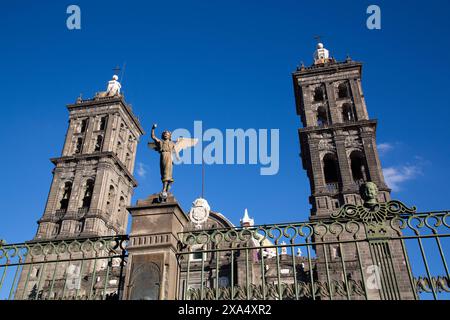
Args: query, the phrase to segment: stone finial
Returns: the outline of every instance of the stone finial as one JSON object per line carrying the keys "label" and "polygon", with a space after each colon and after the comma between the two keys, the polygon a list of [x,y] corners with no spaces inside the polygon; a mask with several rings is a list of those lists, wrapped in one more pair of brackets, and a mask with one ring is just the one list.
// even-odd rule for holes
{"label": "stone finial", "polygon": [[301,61],[301,66],[297,68],[299,69],[297,70],[304,71],[306,69],[303,61]]}
{"label": "stone finial", "polygon": [[244,227],[249,227],[254,226],[254,219],[250,218],[248,214],[248,210],[246,209],[245,209],[243,218],[240,221],[241,226]]}

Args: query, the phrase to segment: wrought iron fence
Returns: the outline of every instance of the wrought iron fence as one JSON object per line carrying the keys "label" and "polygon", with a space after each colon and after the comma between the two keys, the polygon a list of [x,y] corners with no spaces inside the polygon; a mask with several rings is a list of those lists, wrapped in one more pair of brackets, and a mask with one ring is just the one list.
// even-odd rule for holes
{"label": "wrought iron fence", "polygon": [[[271,300],[332,300],[347,299],[351,300],[374,299],[450,299],[450,277],[446,257],[450,248],[450,211],[417,213],[398,202],[393,201],[368,211],[359,206],[346,205],[326,220],[256,226],[250,227],[187,231],[179,234],[179,248],[177,254],[178,279],[166,279],[178,283],[177,299],[206,300],[262,299]],[[112,236],[108,237],[33,242],[14,244],[0,243],[0,299],[87,299],[122,299],[125,267],[128,255],[126,251],[128,236]]]}
{"label": "wrought iron fence", "polygon": [[93,300],[120,299],[123,287],[124,271],[127,255],[125,248],[128,236],[111,236],[109,237],[87,238],[71,240],[34,241],[16,244],[0,244],[0,299],[31,300],[41,300],[76,299]]}
{"label": "wrought iron fence", "polygon": [[178,295],[180,299],[202,300],[255,299],[293,300],[298,299],[325,300],[347,299],[351,300],[374,299],[450,299],[450,276],[445,255],[450,249],[449,231],[450,225],[450,212],[416,213],[396,200],[379,206],[374,210],[366,210],[361,206],[347,205],[327,220],[256,226],[252,227],[188,231],[179,234],[180,246],[178,255],[179,269]]}

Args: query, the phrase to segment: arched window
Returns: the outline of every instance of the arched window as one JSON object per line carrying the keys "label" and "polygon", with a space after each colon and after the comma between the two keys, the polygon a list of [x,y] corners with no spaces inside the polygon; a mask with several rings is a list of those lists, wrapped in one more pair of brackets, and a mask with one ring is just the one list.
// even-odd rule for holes
{"label": "arched window", "polygon": [[88,123],[88,119],[84,119],[81,121],[80,132],[80,133],[84,133],[86,131]]}
{"label": "arched window", "polygon": [[108,119],[107,116],[102,116],[104,117],[101,117],[99,124],[99,130],[103,131],[104,129],[105,131],[107,120]]}
{"label": "arched window", "polygon": [[338,161],[336,155],[332,154],[329,153],[324,156],[323,161],[323,167],[325,182],[329,191],[337,191],[339,182],[340,181],[339,168]]}
{"label": "arched window", "polygon": [[123,196],[121,196],[119,200],[118,217],[119,222],[122,223],[122,227],[126,226],[125,225],[125,219],[127,218],[126,213],[126,205],[125,200]]}
{"label": "arched window", "polygon": [[97,137],[94,151],[101,151],[103,139],[103,136],[102,135],[98,135]]}
{"label": "arched window", "polygon": [[320,126],[328,125],[328,117],[326,109],[324,106],[320,106],[317,110],[317,125]]}
{"label": "arched window", "polygon": [[115,190],[114,186],[111,185],[109,189],[106,206],[106,210],[108,214],[112,214],[113,204],[115,196]]}
{"label": "arched window", "polygon": [[69,182],[65,182],[62,192],[59,210],[66,211],[68,207],[68,204],[70,199],[72,188],[72,182],[68,181]]}
{"label": "arched window", "polygon": [[122,143],[119,141],[118,140],[116,151],[116,155],[118,155],[120,157],[122,150]]}
{"label": "arched window", "polygon": [[77,138],[75,149],[75,154],[81,153],[82,150],[83,140],[80,136],[79,138]]}
{"label": "arched window", "polygon": [[88,209],[89,208],[91,203],[94,186],[94,180],[90,179],[88,180],[87,180],[85,185],[83,198],[82,201],[82,208]]}
{"label": "arched window", "polygon": [[341,83],[338,87],[338,97],[341,98],[345,98],[349,97],[349,94],[348,85],[345,81],[344,83]]}
{"label": "arched window", "polygon": [[347,103],[344,103],[342,107],[342,114],[343,122],[352,122],[356,120],[355,117],[354,109],[351,104]]}
{"label": "arched window", "polygon": [[350,155],[351,168],[353,180],[357,183],[361,184],[362,183],[368,181],[368,177],[369,177],[367,165],[366,163],[366,159],[364,155],[361,151],[353,151]]}
{"label": "arched window", "polygon": [[322,87],[317,87],[316,89],[315,87],[314,94],[314,101],[323,101],[325,99],[324,95],[324,91]]}
{"label": "arched window", "polygon": [[128,146],[129,150],[133,151],[133,144],[134,140],[132,135],[129,135],[128,142]]}

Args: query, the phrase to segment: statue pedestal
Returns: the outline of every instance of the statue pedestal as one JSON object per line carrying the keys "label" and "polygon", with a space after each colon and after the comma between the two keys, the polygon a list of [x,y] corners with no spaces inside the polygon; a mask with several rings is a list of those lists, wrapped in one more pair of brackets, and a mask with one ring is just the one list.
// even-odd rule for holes
{"label": "statue pedestal", "polygon": [[176,298],[178,275],[176,254],[178,240],[177,235],[189,221],[173,195],[169,194],[165,202],[160,202],[160,194],[154,194],[144,200],[138,200],[136,206],[127,208],[132,216],[130,239],[127,249],[129,253],[123,299],[136,300],[172,300]]}

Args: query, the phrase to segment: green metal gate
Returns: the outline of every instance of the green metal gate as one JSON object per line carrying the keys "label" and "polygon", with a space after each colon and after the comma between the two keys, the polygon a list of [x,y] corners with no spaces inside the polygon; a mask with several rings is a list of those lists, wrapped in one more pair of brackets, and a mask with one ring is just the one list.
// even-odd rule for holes
{"label": "green metal gate", "polygon": [[0,299],[31,300],[43,300],[76,299],[93,300],[120,299],[123,287],[124,271],[127,255],[125,248],[128,238],[127,236],[113,236],[109,237],[89,238],[44,241],[34,241],[16,244],[8,244],[4,243],[0,245]]}

